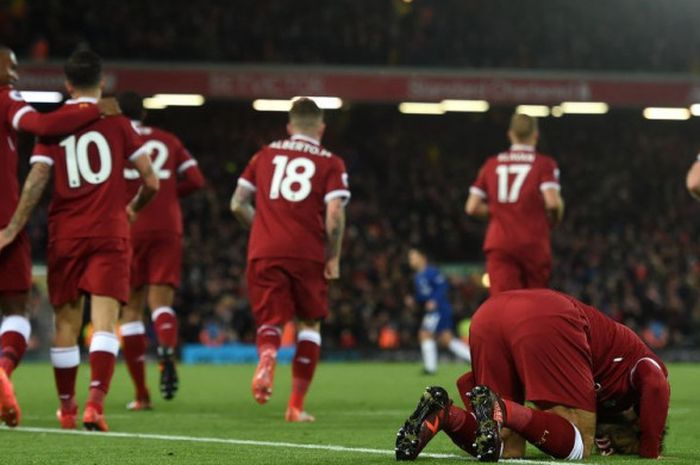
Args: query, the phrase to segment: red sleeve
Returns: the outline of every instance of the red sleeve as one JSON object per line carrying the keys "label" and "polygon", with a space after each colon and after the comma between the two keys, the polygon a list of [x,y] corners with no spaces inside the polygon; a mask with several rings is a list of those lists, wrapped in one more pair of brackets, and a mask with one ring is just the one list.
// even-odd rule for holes
{"label": "red sleeve", "polygon": [[324,189],[325,187],[325,194],[324,199],[326,203],[333,199],[338,198],[342,198],[345,202],[349,201],[351,195],[349,187],[349,179],[345,165],[342,159],[338,157],[333,157],[331,167],[327,174]]}
{"label": "red sleeve", "polygon": [[539,184],[540,182],[540,190],[551,189],[560,189],[559,176],[559,169],[555,161],[550,158],[546,158],[541,170],[540,175]]}
{"label": "red sleeve", "polygon": [[657,458],[661,453],[663,435],[666,424],[670,400],[670,386],[665,374],[656,363],[643,358],[637,365],[634,371],[632,381],[640,395],[638,410],[641,433],[639,455],[648,458]]}
{"label": "red sleeve", "polygon": [[184,197],[199,189],[203,188],[206,182],[197,162],[180,142],[177,148],[177,171],[178,175],[177,190],[178,197]]}
{"label": "red sleeve", "polygon": [[39,140],[34,146],[32,154],[30,158],[30,164],[39,163],[44,163],[50,166],[54,166],[54,152],[51,145],[46,143]]}
{"label": "red sleeve", "polygon": [[254,155],[246,167],[241,175],[238,180],[238,185],[241,185],[253,191],[257,190],[256,174],[257,162],[259,157],[259,153]]}
{"label": "red sleeve", "polygon": [[8,115],[11,115],[13,127],[18,130],[31,133],[40,136],[58,136],[68,134],[100,118],[100,112],[97,106],[93,104],[85,103],[65,106],[56,111],[49,113],[41,113],[34,110],[33,108],[22,101],[22,106],[13,111],[13,107],[19,107],[18,102],[14,102]]}
{"label": "red sleeve", "polygon": [[486,170],[487,172],[488,161],[481,168],[476,179],[470,188],[470,193],[485,199],[488,197],[487,191],[488,193],[487,177]]}
{"label": "red sleeve", "polygon": [[123,121],[122,125],[124,129],[125,143],[125,148],[124,155],[128,160],[132,162],[143,155],[149,155],[145,148],[143,138],[136,131],[129,120],[124,117],[121,117]]}

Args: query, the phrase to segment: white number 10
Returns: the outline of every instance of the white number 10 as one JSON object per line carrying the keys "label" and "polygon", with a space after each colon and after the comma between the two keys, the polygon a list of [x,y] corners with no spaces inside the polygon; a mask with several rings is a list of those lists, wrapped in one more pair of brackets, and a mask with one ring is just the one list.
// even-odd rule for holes
{"label": "white number 10", "polygon": [[298,202],[303,200],[308,197],[312,190],[311,179],[315,173],[316,167],[314,163],[310,159],[304,158],[295,158],[290,162],[289,157],[282,155],[276,155],[272,161],[275,167],[270,190],[270,199],[277,199],[281,196],[286,200],[292,202]]}
{"label": "white number 10", "polygon": [[[500,165],[495,169],[498,176],[498,201],[501,203],[517,203],[521,189],[526,178],[531,169],[531,164],[511,164],[509,165]],[[509,185],[510,177],[511,173],[515,175],[512,185]]]}
{"label": "white number 10", "polygon": [[[85,180],[87,183],[95,185],[105,182],[109,177],[112,171],[112,164],[111,151],[108,142],[102,134],[96,131],[91,131],[86,133],[78,138],[74,135],[63,140],[59,145],[65,149],[66,157],[66,163],[69,187],[72,188],[77,188],[81,186],[81,179]],[[88,149],[91,144],[95,144],[99,158],[100,166],[97,172],[93,171],[88,155]]]}

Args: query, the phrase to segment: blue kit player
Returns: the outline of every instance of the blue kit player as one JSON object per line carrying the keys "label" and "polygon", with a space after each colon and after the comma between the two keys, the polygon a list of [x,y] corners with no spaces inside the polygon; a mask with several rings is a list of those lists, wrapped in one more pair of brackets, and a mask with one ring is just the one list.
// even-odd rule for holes
{"label": "blue kit player", "polygon": [[444,276],[437,267],[430,265],[426,253],[421,249],[414,247],[409,250],[408,257],[410,267],[416,272],[414,280],[415,288],[415,298],[418,304],[422,306],[425,312],[419,333],[419,337],[424,365],[424,369],[427,374],[433,374],[437,371],[438,357],[437,343],[453,352],[456,356],[470,363],[471,358],[469,346],[454,336],[453,330],[452,307],[449,301],[449,284]]}

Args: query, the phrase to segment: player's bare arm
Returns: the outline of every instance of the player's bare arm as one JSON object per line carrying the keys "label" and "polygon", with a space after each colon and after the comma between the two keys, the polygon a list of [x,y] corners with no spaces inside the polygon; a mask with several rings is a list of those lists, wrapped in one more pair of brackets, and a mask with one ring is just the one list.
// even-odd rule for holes
{"label": "player's bare arm", "polygon": [[104,116],[112,116],[121,114],[121,110],[118,102],[115,97],[103,97],[98,100],[96,105],[100,111],[100,114]]}
{"label": "player's bare arm", "polygon": [[7,227],[0,231],[0,251],[13,241],[19,232],[23,229],[32,213],[39,202],[50,178],[50,165],[43,163],[35,163],[32,168],[24,184],[20,200],[12,218]]}
{"label": "player's bare arm", "polygon": [[132,162],[142,178],[143,182],[136,195],[132,200],[127,207],[127,214],[132,223],[135,219],[137,214],[141,210],[149,203],[159,190],[159,179],[152,166],[151,161],[149,156],[140,156],[135,159]]}
{"label": "player's bare arm", "polygon": [[327,257],[324,275],[328,280],[338,279],[340,274],[339,268],[342,243],[345,227],[345,211],[342,198],[337,198],[329,201],[326,208]]}
{"label": "player's bare arm", "polygon": [[485,199],[481,196],[474,193],[470,193],[468,197],[467,201],[465,205],[465,211],[467,215],[482,219],[488,219],[489,215],[489,209],[488,204]]}
{"label": "player's bare arm", "polygon": [[687,173],[686,182],[686,186],[689,192],[696,200],[700,200],[700,161],[696,161],[691,167]]}
{"label": "player's bare arm", "polygon": [[255,216],[255,209],[252,204],[253,191],[242,185],[238,185],[231,200],[230,209],[241,225],[248,229],[251,227]]}
{"label": "player's bare arm", "polygon": [[565,206],[559,190],[554,188],[549,188],[542,191],[544,203],[550,222],[554,226],[560,224],[563,219]]}

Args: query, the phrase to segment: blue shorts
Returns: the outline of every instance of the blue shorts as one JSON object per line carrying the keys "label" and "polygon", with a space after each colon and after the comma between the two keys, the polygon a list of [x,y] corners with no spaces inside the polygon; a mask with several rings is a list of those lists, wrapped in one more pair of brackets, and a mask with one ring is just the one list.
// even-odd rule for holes
{"label": "blue shorts", "polygon": [[447,330],[452,331],[453,329],[453,323],[452,312],[447,310],[439,310],[437,311],[425,313],[421,326],[422,330],[435,334],[441,333]]}

